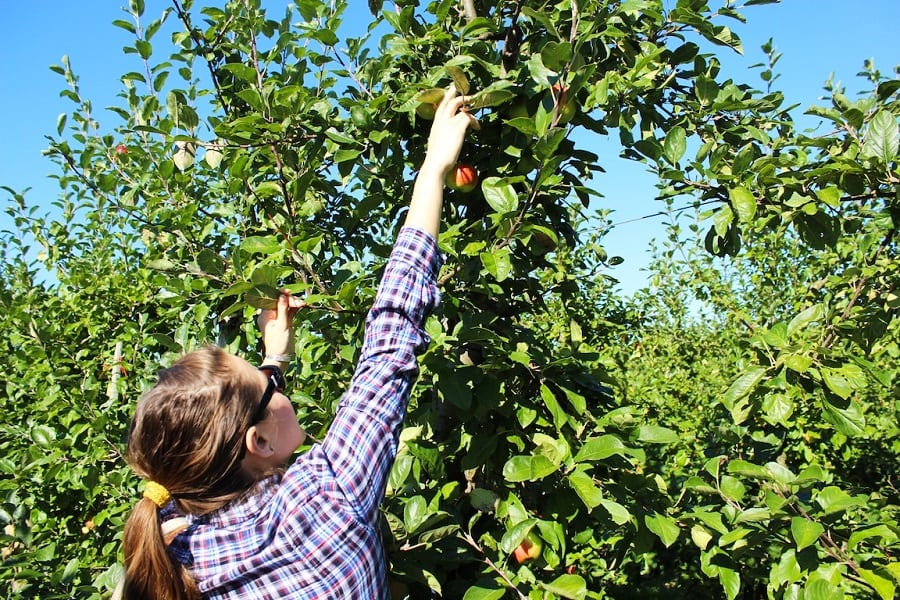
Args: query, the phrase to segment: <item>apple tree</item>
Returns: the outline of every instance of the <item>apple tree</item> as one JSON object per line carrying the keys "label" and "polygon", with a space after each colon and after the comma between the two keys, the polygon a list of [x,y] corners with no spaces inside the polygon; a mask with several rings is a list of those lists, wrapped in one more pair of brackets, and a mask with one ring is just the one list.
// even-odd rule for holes
{"label": "apple tree", "polygon": [[[320,438],[353,371],[367,311],[422,159],[437,91],[452,83],[469,96],[482,128],[468,137],[460,160],[478,171],[478,186],[447,191],[443,232],[442,308],[426,325],[431,337],[384,505],[384,534],[396,596],[479,599],[668,596],[797,598],[892,597],[898,581],[897,544],[897,356],[898,82],[869,67],[870,93],[854,102],[832,87],[832,107],[811,109],[831,127],[826,134],[798,133],[781,93],[736,81],[723,72],[715,53],[742,49],[728,23],[743,21],[743,8],[768,1],[562,0],[368,2],[372,22],[366,31],[348,31],[346,1],[302,0],[282,10],[256,0],[232,0],[221,6],[132,0],[116,26],[133,36],[134,70],[122,75],[119,99],[102,125],[68,61],[53,67],[64,79],[73,110],[60,118],[46,154],[58,165],[58,214],[44,218],[18,191],[8,190],[18,230],[0,236],[3,265],[6,389],[0,508],[4,525],[2,577],[12,595],[102,597],[116,580],[120,529],[138,490],[120,455],[131,407],[160,364],[211,340],[247,356],[259,350],[252,317],[283,286],[306,298],[312,308],[300,314],[292,392],[308,431]],[[598,144],[614,144],[657,176],[661,201],[696,208],[697,220],[677,219],[653,272],[660,286],[633,299],[618,297],[608,275],[621,260],[602,249],[605,208]],[[772,82],[777,55],[768,46],[763,82]]]}

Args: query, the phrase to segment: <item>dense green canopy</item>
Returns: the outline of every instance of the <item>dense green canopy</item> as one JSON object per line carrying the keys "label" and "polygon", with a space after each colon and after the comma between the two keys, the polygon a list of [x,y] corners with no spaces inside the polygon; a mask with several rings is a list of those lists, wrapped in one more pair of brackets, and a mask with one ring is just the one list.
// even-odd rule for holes
{"label": "dense green canopy", "polygon": [[[472,96],[482,126],[462,151],[482,181],[472,192],[449,191],[443,234],[442,309],[427,323],[431,338],[384,506],[385,543],[396,588],[420,599],[429,588],[445,598],[773,598],[784,599],[893,598],[900,579],[898,511],[898,366],[899,80],[867,66],[868,93],[853,101],[833,87],[829,105],[809,110],[829,126],[814,136],[799,132],[773,83],[778,54],[768,45],[760,83],[738,82],[722,71],[714,53],[741,47],[726,23],[743,18],[734,2],[628,0],[368,2],[374,16],[369,37],[346,38],[339,27],[348,2],[301,0],[286,14],[267,14],[252,0],[203,5],[175,0],[158,19],[130,0],[131,20],[113,24],[134,34],[135,70],[123,75],[116,122],[99,123],[69,64],[57,66],[73,105],[49,143],[60,187],[57,217],[45,217],[12,190],[9,211],[20,231],[0,234],[0,359],[5,375],[0,446],[1,596],[104,598],[117,579],[122,524],[141,488],[121,457],[130,412],[162,363],[210,341],[249,356],[259,349],[253,314],[285,285],[313,305],[300,315],[292,392],[308,430],[319,438],[352,372],[361,341],[362,324],[427,140],[430,90],[454,83]],[[629,298],[616,293],[602,241],[611,205],[590,175],[603,168],[595,143],[615,144],[657,176],[660,206],[670,214],[669,236],[656,250],[650,287]],[[519,563],[513,552],[529,536],[543,540],[539,556]]]}

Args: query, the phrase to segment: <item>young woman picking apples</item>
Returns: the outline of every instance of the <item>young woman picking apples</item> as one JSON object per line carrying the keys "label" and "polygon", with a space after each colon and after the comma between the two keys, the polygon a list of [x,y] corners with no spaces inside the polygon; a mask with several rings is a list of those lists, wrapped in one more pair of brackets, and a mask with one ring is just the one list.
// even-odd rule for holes
{"label": "young woman picking apples", "polygon": [[302,304],[285,292],[274,309],[259,316],[267,356],[260,368],[212,346],[190,353],[160,373],[157,383],[140,398],[132,423],[128,443],[129,463],[146,482],[144,497],[136,504],[124,530],[125,574],[123,592],[125,599],[238,599],[313,598],[362,600],[388,598],[386,563],[377,525],[378,509],[397,448],[398,436],[418,367],[416,357],[429,343],[422,324],[440,298],[435,279],[440,265],[437,243],[445,174],[455,164],[468,126],[479,126],[451,86],[436,110],[425,157],[414,185],[411,203],[366,322],[366,335],[359,364],[324,440],[289,462],[306,437],[285,394],[282,368],[292,347],[292,318]]}

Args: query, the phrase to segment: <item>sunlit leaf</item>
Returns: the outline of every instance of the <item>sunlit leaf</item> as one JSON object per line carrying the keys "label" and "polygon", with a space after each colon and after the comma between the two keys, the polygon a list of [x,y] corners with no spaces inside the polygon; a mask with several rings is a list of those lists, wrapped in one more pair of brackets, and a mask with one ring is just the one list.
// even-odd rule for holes
{"label": "sunlit leaf", "polygon": [[796,545],[798,551],[799,551],[817,542],[819,538],[825,531],[824,527],[819,523],[808,519],[804,517],[793,517],[791,520],[791,533]]}

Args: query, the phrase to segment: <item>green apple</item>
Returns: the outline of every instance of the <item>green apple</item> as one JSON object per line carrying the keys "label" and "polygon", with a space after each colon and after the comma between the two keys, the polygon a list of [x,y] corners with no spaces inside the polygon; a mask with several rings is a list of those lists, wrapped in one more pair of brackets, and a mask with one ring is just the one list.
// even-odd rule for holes
{"label": "green apple", "polygon": [[428,120],[433,120],[436,112],[437,106],[436,104],[426,103],[422,103],[416,106],[416,112],[417,116],[423,119]]}
{"label": "green apple", "polygon": [[418,103],[415,110],[418,117],[427,120],[433,120],[437,107],[445,95],[445,90],[438,88],[430,88],[419,92],[415,97],[415,101]]}

